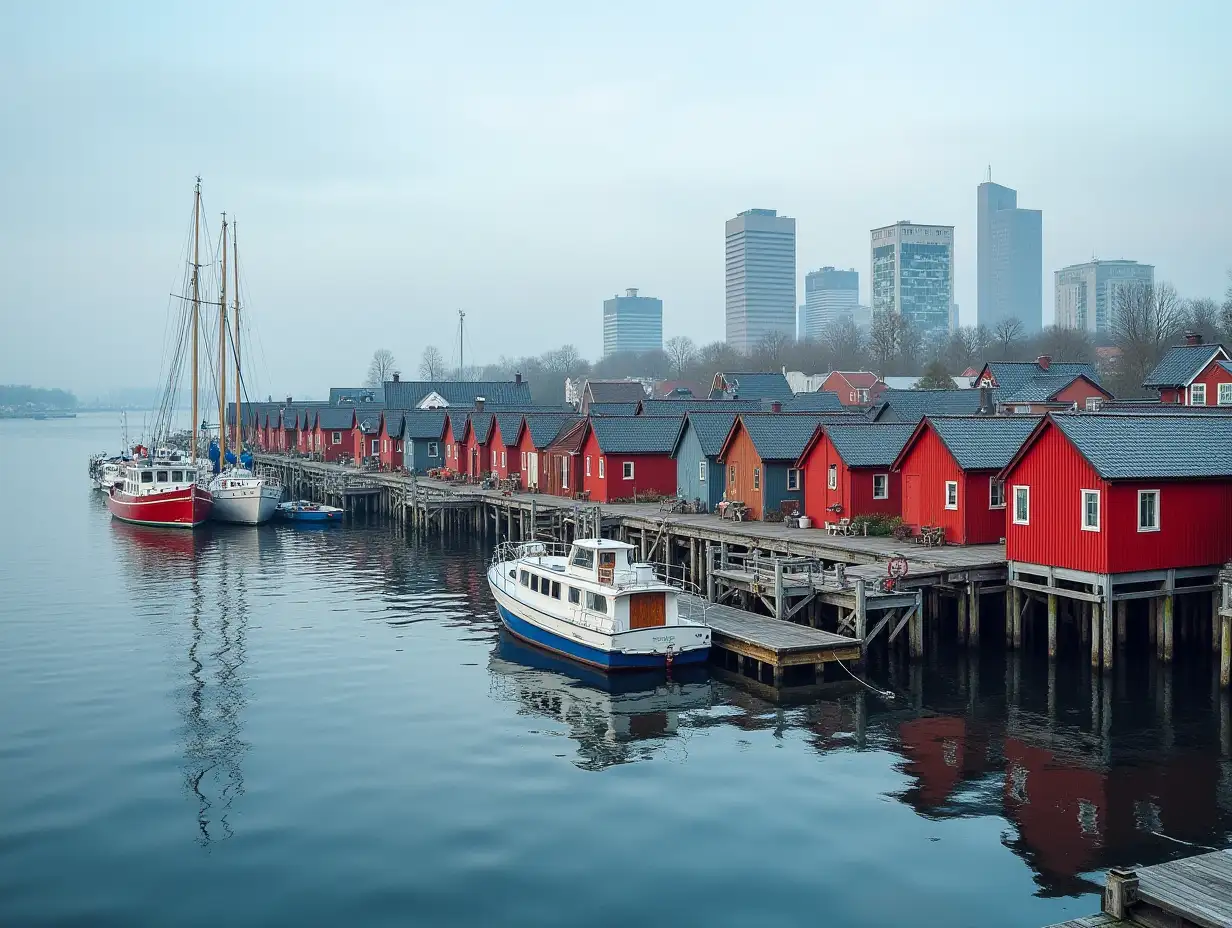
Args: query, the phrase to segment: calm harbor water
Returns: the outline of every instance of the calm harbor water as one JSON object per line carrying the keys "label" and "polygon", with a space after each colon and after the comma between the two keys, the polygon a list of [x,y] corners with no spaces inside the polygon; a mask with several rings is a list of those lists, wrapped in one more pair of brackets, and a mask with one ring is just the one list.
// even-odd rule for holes
{"label": "calm harbor water", "polygon": [[282,526],[175,533],[115,524],[85,478],[88,454],[119,447],[117,416],[101,415],[54,421],[0,421],[0,860],[0,925],[137,924],[710,925],[885,924],[1038,926],[1096,910],[1101,867],[1158,861],[1227,843],[1232,821],[1232,775],[1217,697],[1205,672],[1162,674],[1146,661],[1121,669],[1102,693],[1079,662],[1058,667],[1050,690],[1046,660],[1007,660],[990,633],[974,661],[942,647],[921,665],[873,668],[893,702],[858,691],[780,708],[713,678],[634,680],[613,692],[501,637],[484,579],[487,553],[478,547],[406,542],[382,524],[309,531]]}

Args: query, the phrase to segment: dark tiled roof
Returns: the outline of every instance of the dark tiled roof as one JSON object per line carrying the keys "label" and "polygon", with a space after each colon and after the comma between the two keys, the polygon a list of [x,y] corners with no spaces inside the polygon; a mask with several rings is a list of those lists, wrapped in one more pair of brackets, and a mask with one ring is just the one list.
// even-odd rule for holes
{"label": "dark tiled roof", "polygon": [[734,413],[748,411],[760,411],[763,407],[762,401],[756,399],[746,400],[714,399],[686,397],[681,399],[665,398],[644,400],[641,405],[642,415],[681,415],[688,412],[721,412]]}
{"label": "dark tiled roof", "polygon": [[443,437],[445,422],[445,412],[438,410],[414,410],[403,413],[401,436],[404,440],[426,439],[431,440],[438,440]]}
{"label": "dark tiled roof", "polygon": [[530,433],[533,446],[537,448],[546,448],[565,430],[573,427],[582,419],[575,414],[557,413],[529,413],[525,415],[526,426]]}
{"label": "dark tiled roof", "polygon": [[720,412],[694,411],[688,413],[681,423],[677,438],[673,445],[673,457],[678,453],[680,441],[683,437],[686,429],[690,429],[697,438],[703,454],[712,458],[718,455],[736,418],[737,412]]}
{"label": "dark tiled roof", "polygon": [[[788,399],[794,396],[785,376],[780,372],[770,373],[762,372],[734,372],[719,374],[728,387],[728,392],[742,399],[756,399],[771,398]],[[724,393],[711,389],[711,398],[721,397]]]}
{"label": "dark tiled roof", "polygon": [[448,410],[449,426],[449,431],[454,441],[461,441],[465,433],[465,430],[469,420],[469,413],[465,410]]}
{"label": "dark tiled roof", "polygon": [[603,381],[596,380],[587,382],[586,388],[589,392],[589,403],[593,405],[599,403],[636,403],[646,398],[646,393],[642,384],[637,381]]}
{"label": "dark tiled roof", "polygon": [[489,412],[471,412],[469,415],[470,423],[475,435],[475,439],[478,444],[487,444],[489,440],[494,419],[494,414]]}
{"label": "dark tiled roof", "polygon": [[1005,467],[1040,420],[1038,416],[930,416],[927,420],[963,470],[999,470]]}
{"label": "dark tiled roof", "polygon": [[488,405],[497,405],[510,407],[534,405],[527,381],[475,382],[465,381],[388,381],[384,385],[385,400],[392,407],[407,409],[417,408],[421,402],[434,392],[442,397],[449,406],[474,407],[476,398],[483,397]]}
{"label": "dark tiled roof", "polygon": [[1051,401],[1055,395],[1069,386],[1085,374],[1059,373],[1054,375],[1050,372],[1032,377],[1013,388],[997,390],[997,403],[1042,403]]}
{"label": "dark tiled roof", "polygon": [[505,411],[495,413],[495,421],[500,433],[501,441],[507,446],[516,444],[524,415],[522,411]]}
{"label": "dark tiled roof", "polygon": [[1143,383],[1143,387],[1178,387],[1187,385],[1215,356],[1224,351],[1220,344],[1202,344],[1200,345],[1182,345],[1169,348],[1156,366],[1146,377]]}
{"label": "dark tiled roof", "polygon": [[330,388],[328,401],[329,405],[339,405],[345,403],[352,405],[367,405],[371,403],[384,404],[385,393],[383,387],[365,387],[336,387]]}
{"label": "dark tiled roof", "polygon": [[756,451],[763,461],[796,461],[820,424],[841,421],[847,416],[824,416],[781,414],[741,414],[740,419]]}
{"label": "dark tiled roof", "polygon": [[1158,401],[1131,400],[1119,401],[1106,401],[1099,409],[1100,414],[1121,415],[1144,415],[1167,416],[1189,415],[1232,416],[1232,406],[1190,406],[1173,403],[1162,403]]}
{"label": "dark tiled roof", "polygon": [[1070,362],[1052,361],[1047,369],[1042,369],[1036,361],[1026,362],[989,362],[986,366],[991,372],[999,390],[1014,390],[1026,381],[1038,376],[1055,376],[1063,374],[1077,375],[1084,374],[1097,384],[1101,383],[1094,365],[1084,362]]}
{"label": "dark tiled roof", "polygon": [[824,426],[825,432],[848,467],[889,467],[895,460],[916,427],[910,423],[877,423],[843,424],[834,423]]}
{"label": "dark tiled roof", "polygon": [[1078,414],[1054,414],[1052,420],[1104,479],[1158,479],[1232,477],[1232,417],[1196,415],[1186,416],[1143,416]]}
{"label": "dark tiled roof", "polygon": [[580,451],[585,443],[591,420],[583,418],[566,427],[562,427],[551,441],[546,450],[553,452],[575,453]]}
{"label": "dark tiled roof", "polygon": [[614,416],[602,416],[591,419],[591,425],[600,449],[606,454],[667,454],[671,452],[679,431],[681,421],[678,417]]}
{"label": "dark tiled roof", "polygon": [[[927,415],[974,415],[979,409],[980,393],[979,389],[929,390],[902,390],[888,389],[880,392],[873,418],[916,424]],[[888,414],[885,407],[889,408]]]}
{"label": "dark tiled roof", "polygon": [[798,393],[788,399],[782,400],[784,411],[795,412],[840,412],[846,409],[858,409],[858,407],[844,407],[837,394],[826,391],[819,391],[810,393]]}
{"label": "dark tiled roof", "polygon": [[369,415],[361,415],[358,419],[361,433],[370,434],[379,433],[382,420],[380,410],[375,410]]}
{"label": "dark tiled roof", "polygon": [[[332,406],[320,410],[317,414],[317,425],[324,430],[342,430],[351,428],[356,409],[349,406],[344,407]],[[389,411],[385,413],[390,416]]]}
{"label": "dark tiled roof", "polygon": [[631,416],[636,415],[638,408],[638,402],[592,402],[587,408],[589,414],[596,416]]}

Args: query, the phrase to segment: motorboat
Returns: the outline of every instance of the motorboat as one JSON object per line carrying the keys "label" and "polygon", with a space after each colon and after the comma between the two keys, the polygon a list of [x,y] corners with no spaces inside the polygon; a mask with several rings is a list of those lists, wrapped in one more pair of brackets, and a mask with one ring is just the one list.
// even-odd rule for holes
{"label": "motorboat", "polygon": [[199,470],[192,462],[139,458],[125,463],[123,478],[108,490],[107,506],[114,518],[135,524],[183,528],[194,528],[208,520],[212,507],[211,495],[198,481]]}
{"label": "motorboat", "polygon": [[633,545],[613,540],[598,538],[577,540],[568,549],[544,542],[502,543],[497,548],[487,575],[502,623],[514,635],[540,647],[603,670],[660,668],[707,660],[712,634],[708,625],[681,616],[677,601],[684,590],[661,580],[652,564],[633,562]]}
{"label": "motorboat", "polygon": [[305,500],[283,502],[276,506],[276,512],[279,518],[297,522],[314,523],[330,523],[341,522],[344,512],[341,508],[315,503]]}
{"label": "motorboat", "polygon": [[262,524],[270,520],[278,509],[283,489],[281,483],[275,478],[255,475],[251,470],[239,466],[227,468],[213,477],[208,488],[213,499],[212,518],[216,521],[253,525]]}

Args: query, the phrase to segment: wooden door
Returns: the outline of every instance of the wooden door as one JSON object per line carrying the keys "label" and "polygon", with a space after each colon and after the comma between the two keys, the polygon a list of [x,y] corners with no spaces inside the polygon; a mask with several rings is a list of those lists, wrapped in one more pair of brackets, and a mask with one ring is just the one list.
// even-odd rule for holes
{"label": "wooden door", "polygon": [[615,552],[599,552],[598,579],[600,583],[612,584],[614,579],[614,572],[616,560]]}
{"label": "wooden door", "polygon": [[906,474],[903,480],[903,521],[909,525],[919,526],[922,522],[922,515],[920,491],[920,474]]}
{"label": "wooden door", "polygon": [[660,592],[652,593],[636,593],[631,595],[629,604],[630,614],[630,629],[661,627],[665,625],[666,610],[665,601],[665,593]]}

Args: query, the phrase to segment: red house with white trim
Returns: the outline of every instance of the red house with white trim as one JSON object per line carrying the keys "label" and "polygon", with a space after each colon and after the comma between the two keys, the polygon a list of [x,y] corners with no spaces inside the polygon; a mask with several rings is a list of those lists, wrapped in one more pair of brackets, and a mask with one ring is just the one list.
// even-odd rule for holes
{"label": "red house with white trim", "polygon": [[314,431],[314,443],[320,451],[323,460],[327,462],[335,462],[352,454],[353,448],[351,433],[355,411],[348,407],[333,407],[321,408],[317,413]]}
{"label": "red house with white trim", "polygon": [[580,420],[576,415],[557,413],[528,413],[523,417],[513,450],[509,453],[517,455],[522,489],[531,491],[548,490],[550,468],[548,450],[556,438],[564,432],[576,426]]}
{"label": "red house with white trim", "polygon": [[581,451],[583,462],[583,488],[588,491],[591,501],[606,503],[630,500],[648,495],[674,496],[676,492],[677,468],[671,452],[680,429],[681,419],[677,417],[616,416],[598,416],[591,419]]}
{"label": "red house with white trim", "polygon": [[1199,406],[1232,405],[1232,369],[1229,365],[1229,355],[1221,344],[1203,344],[1200,336],[1191,333],[1186,336],[1186,343],[1170,348],[1144,381],[1142,386],[1159,391],[1160,403]]}
{"label": "red house with white trim", "polygon": [[879,394],[888,387],[877,374],[867,371],[832,371],[826,376],[817,391],[835,394],[843,406],[860,406],[875,403]]}
{"label": "red house with white trim", "polygon": [[916,427],[897,458],[893,468],[902,474],[902,520],[917,530],[927,526],[944,528],[945,542],[957,544],[998,543],[1006,534],[1005,494],[998,475],[1021,446],[1039,420],[1028,416],[954,416],[924,418]]}
{"label": "red house with white trim", "polygon": [[819,424],[796,464],[804,477],[804,511],[817,527],[846,518],[876,514],[901,516],[901,475],[892,469],[895,460],[914,430],[912,424],[900,423]]}

